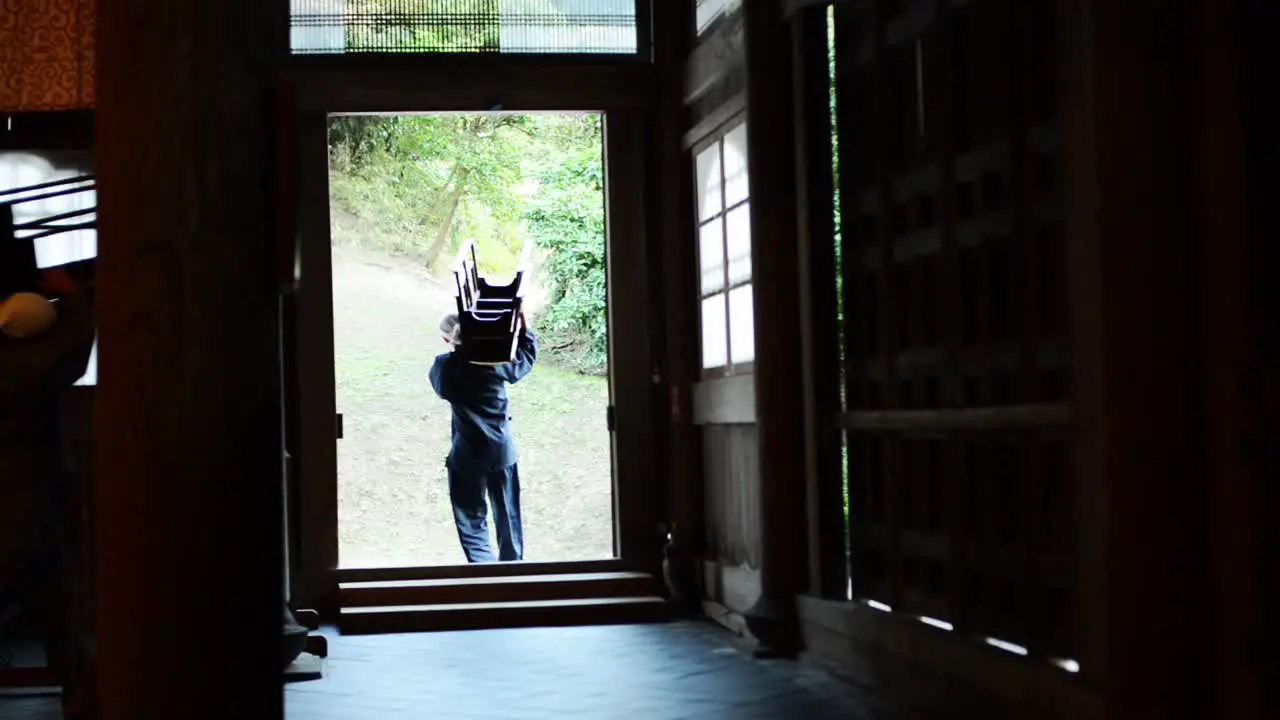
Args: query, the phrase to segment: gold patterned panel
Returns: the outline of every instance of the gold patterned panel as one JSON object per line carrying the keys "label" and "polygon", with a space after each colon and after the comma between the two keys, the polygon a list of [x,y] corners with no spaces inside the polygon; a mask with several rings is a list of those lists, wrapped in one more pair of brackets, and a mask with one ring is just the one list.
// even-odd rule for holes
{"label": "gold patterned panel", "polygon": [[94,40],[96,27],[95,0],[0,0],[0,112],[47,111],[92,108],[94,95]]}

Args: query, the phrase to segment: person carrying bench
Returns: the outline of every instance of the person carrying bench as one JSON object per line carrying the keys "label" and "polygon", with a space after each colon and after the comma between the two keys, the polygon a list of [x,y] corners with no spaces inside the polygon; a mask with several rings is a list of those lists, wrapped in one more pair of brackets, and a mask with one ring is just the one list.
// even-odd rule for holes
{"label": "person carrying bench", "polygon": [[[440,330],[451,351],[436,356],[427,376],[435,393],[452,406],[451,449],[446,462],[451,502],[460,542],[468,563],[523,560],[523,535],[517,453],[511,430],[506,385],[520,381],[533,369],[537,355],[537,340],[521,311],[515,354],[511,361],[500,364],[478,364],[471,361],[462,338],[458,314],[450,313],[441,320]],[[486,494],[492,507],[498,546],[496,559],[490,544],[487,527]]]}

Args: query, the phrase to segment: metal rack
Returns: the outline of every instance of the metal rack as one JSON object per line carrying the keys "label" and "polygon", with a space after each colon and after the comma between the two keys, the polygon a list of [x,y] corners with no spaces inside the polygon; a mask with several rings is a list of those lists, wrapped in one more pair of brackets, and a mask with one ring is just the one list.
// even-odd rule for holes
{"label": "metal rack", "polygon": [[0,190],[0,289],[26,287],[38,271],[35,248],[36,241],[69,232],[97,229],[96,206],[53,214],[17,223],[14,208],[21,205],[77,195],[97,190],[95,175],[81,175],[73,177],[40,183],[8,190]]}

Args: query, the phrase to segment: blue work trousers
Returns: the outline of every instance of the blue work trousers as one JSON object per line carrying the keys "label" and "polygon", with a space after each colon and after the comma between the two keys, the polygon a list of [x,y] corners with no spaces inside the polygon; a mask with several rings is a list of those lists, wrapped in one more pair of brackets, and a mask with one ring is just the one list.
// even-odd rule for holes
{"label": "blue work trousers", "polygon": [[[450,497],[460,542],[469,563],[477,563],[518,561],[523,559],[523,544],[519,476],[517,463],[503,468],[487,471],[471,471],[448,468]],[[494,555],[488,536],[486,495],[493,514],[498,546],[498,556]]]}

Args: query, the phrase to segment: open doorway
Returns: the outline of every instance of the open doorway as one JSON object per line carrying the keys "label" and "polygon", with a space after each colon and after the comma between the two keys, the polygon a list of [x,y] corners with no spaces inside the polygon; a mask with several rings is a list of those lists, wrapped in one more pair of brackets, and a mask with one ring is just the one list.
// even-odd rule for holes
{"label": "open doorway", "polygon": [[450,269],[459,247],[470,240],[476,247],[480,275],[502,281],[512,277],[524,243],[532,242],[534,262],[525,301],[526,314],[539,339],[539,360],[532,374],[508,388],[513,431],[519,456],[526,560],[543,563],[615,558],[613,445],[607,419],[610,402],[602,114],[594,113],[446,113],[407,115],[342,115],[329,118],[329,172],[336,400],[342,423],[338,452],[339,567],[346,568],[422,567],[465,563],[454,524],[444,460],[450,447],[450,406],[436,396],[424,377],[435,355],[448,351],[438,329],[440,317],[456,308]]}

